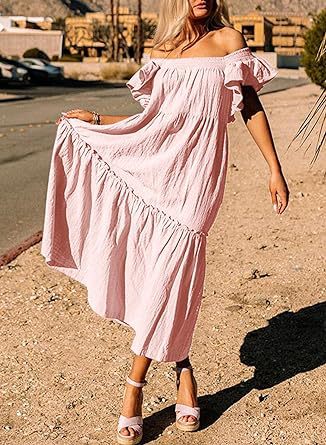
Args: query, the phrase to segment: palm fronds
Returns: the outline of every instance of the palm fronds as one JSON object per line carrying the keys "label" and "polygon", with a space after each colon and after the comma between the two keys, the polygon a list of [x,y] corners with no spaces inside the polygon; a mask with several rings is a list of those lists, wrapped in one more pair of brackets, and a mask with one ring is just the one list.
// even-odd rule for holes
{"label": "palm fronds", "polygon": [[326,31],[324,35],[324,36],[318,51],[316,57],[316,62],[319,62],[324,55],[325,55],[326,51]]}
{"label": "palm fronds", "polygon": [[314,142],[316,143],[315,152],[310,164],[311,165],[315,162],[322,148],[325,148],[326,138],[326,89],[323,89],[321,93],[310,112],[306,117],[304,121],[301,125],[288,147],[289,148],[295,140],[300,139],[299,149],[306,144],[305,154]]}
{"label": "palm fronds", "polygon": [[[310,164],[311,165],[316,161],[321,150],[325,148],[326,142],[326,78],[320,94],[312,109],[306,117],[292,140],[287,148],[289,149],[293,142],[300,139],[299,149],[306,144],[307,144],[305,152],[315,143],[315,152]],[[326,33],[325,33],[315,58],[317,64],[326,54]]]}

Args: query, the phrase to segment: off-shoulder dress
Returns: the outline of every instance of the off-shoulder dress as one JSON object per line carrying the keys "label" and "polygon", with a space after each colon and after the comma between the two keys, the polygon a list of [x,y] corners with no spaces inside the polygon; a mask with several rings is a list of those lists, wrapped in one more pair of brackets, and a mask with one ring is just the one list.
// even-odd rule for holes
{"label": "off-shoulder dress", "polygon": [[243,108],[242,85],[250,85],[257,91],[277,74],[277,70],[246,47],[222,57],[152,58],[128,80],[127,85],[134,99],[139,102],[143,110],[116,123],[105,125],[95,125],[76,119],[63,119],[58,126],[50,163],[41,251],[48,266],[86,285],[88,303],[95,312],[104,318],[114,320],[130,327],[134,333],[131,349],[135,353],[160,361],[179,361],[188,356],[201,303],[205,274],[205,258],[207,237],[222,202],[227,171],[228,151],[227,124],[234,121],[236,112]]}

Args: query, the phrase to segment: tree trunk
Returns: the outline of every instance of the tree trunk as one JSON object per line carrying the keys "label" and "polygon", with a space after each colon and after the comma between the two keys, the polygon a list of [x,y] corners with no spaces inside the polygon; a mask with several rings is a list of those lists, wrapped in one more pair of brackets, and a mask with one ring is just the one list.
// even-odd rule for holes
{"label": "tree trunk", "polygon": [[109,58],[111,61],[114,60],[115,52],[115,32],[114,13],[114,0],[110,0],[111,16],[111,45]]}
{"label": "tree trunk", "polygon": [[137,42],[136,59],[137,63],[141,64],[142,52],[142,20],[141,16],[142,12],[142,0],[138,0],[138,11],[137,30]]}
{"label": "tree trunk", "polygon": [[116,5],[115,24],[115,46],[114,59],[117,63],[119,60],[119,14],[120,4],[120,0],[116,0]]}

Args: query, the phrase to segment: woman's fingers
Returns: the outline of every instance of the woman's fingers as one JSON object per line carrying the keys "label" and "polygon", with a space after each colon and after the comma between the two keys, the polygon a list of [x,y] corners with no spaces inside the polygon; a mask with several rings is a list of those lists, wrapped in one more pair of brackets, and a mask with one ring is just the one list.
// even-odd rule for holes
{"label": "woman's fingers", "polygon": [[281,173],[273,173],[270,179],[269,185],[269,189],[271,194],[271,198],[274,210],[278,214],[283,213],[286,208],[288,204],[289,195],[289,191],[285,179]]}
{"label": "woman's fingers", "polygon": [[289,194],[287,191],[283,190],[277,191],[276,189],[271,191],[271,197],[274,210],[277,214],[279,214],[283,213],[286,208],[288,204],[288,198]]}
{"label": "woman's fingers", "polygon": [[279,194],[281,205],[279,209],[279,210],[280,215],[284,211],[288,204],[288,193],[287,193],[284,191],[280,191]]}
{"label": "woman's fingers", "polygon": [[55,122],[58,123],[63,119],[61,118],[65,118],[69,119],[74,118],[85,121],[86,122],[92,122],[93,118],[93,113],[89,111],[80,109],[75,109],[65,112],[61,112],[61,117]]}
{"label": "woman's fingers", "polygon": [[271,190],[271,196],[273,207],[275,212],[278,213],[278,209],[279,207],[277,198],[277,194],[276,190]]}
{"label": "woman's fingers", "polygon": [[61,116],[57,119],[55,123],[58,125],[61,121],[64,118],[62,117],[69,118],[79,118],[82,111],[81,109],[75,109],[65,112],[61,112]]}
{"label": "woman's fingers", "polygon": [[71,110],[67,112],[63,112],[61,113],[64,117],[69,118],[78,118],[78,117],[82,111],[83,110],[78,109],[76,110]]}

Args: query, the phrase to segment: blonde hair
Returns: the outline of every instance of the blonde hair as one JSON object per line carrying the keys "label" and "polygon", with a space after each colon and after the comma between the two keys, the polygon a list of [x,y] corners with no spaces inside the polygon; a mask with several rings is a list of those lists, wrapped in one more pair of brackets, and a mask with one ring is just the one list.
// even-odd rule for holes
{"label": "blonde hair", "polygon": [[[200,31],[207,32],[225,26],[232,27],[229,16],[228,8],[225,0],[214,0],[211,14],[206,21],[204,25],[197,26],[193,26],[191,19],[195,17],[192,14],[192,9],[188,0],[160,0],[159,20],[153,40],[153,49],[161,49],[162,45],[165,51],[170,51],[178,47],[189,35],[190,27],[195,33],[195,37],[188,45],[184,46],[181,52],[198,41],[202,34]],[[170,44],[170,50],[166,49],[166,44]]]}

